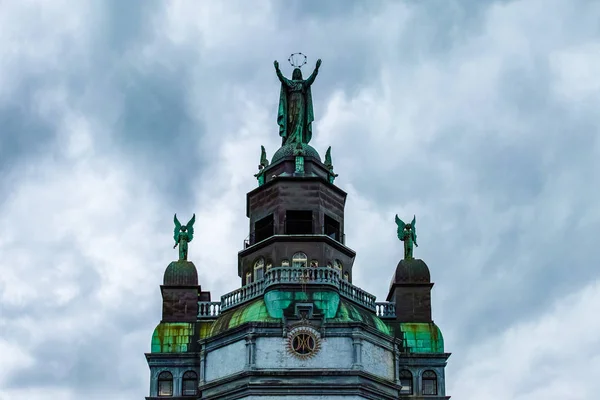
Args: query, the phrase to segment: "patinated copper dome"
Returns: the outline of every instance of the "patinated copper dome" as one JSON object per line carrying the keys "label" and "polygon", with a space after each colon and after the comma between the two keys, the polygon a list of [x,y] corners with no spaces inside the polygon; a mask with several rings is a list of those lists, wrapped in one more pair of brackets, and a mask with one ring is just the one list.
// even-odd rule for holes
{"label": "patinated copper dome", "polygon": [[181,260],[179,261],[175,261],[170,263],[165,272],[163,281],[165,286],[198,286],[198,276],[196,268],[192,262],[185,260]]}
{"label": "patinated copper dome", "polygon": [[[292,143],[283,146],[278,149],[275,153],[272,158],[271,164],[275,163],[283,158],[290,156],[294,156],[295,154],[297,143]],[[313,157],[320,161],[321,161],[320,155],[318,154],[317,150],[307,144],[301,143],[303,150],[306,157]]]}
{"label": "patinated copper dome", "polygon": [[422,259],[409,259],[407,260],[403,259],[398,264],[393,279],[392,283],[402,284],[403,283],[431,283],[429,268]]}

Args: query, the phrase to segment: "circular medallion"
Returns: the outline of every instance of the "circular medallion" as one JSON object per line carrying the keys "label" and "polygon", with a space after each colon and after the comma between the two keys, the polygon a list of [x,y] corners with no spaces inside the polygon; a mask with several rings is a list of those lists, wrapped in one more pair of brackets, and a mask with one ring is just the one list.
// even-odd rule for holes
{"label": "circular medallion", "polygon": [[297,327],[290,331],[287,338],[287,344],[288,352],[294,356],[301,359],[307,359],[313,357],[318,351],[320,347],[320,339],[317,331],[308,327]]}

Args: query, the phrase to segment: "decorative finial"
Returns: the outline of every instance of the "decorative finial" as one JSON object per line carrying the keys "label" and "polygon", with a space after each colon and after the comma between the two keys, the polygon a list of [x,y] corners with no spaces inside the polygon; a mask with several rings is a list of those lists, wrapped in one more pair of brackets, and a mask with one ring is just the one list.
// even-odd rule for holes
{"label": "decorative finial", "polygon": [[262,170],[262,169],[266,168],[269,164],[269,162],[266,155],[266,151],[263,145],[261,145],[261,154],[260,163],[258,168]]}
{"label": "decorative finial", "polygon": [[331,155],[331,146],[329,146],[326,152],[325,159],[325,165],[328,169],[329,171],[328,176],[329,182],[333,184],[335,179],[338,175],[333,172],[333,167]]}
{"label": "decorative finial", "polygon": [[186,225],[181,225],[177,218],[176,213],[174,216],[174,225],[175,223],[174,236],[175,244],[173,248],[177,247],[179,244],[179,261],[187,260],[188,252],[188,243],[192,241],[193,239],[194,230],[193,226],[195,222],[195,213]]}
{"label": "decorative finial", "polygon": [[412,222],[409,224],[405,223],[396,215],[395,219],[398,229],[397,228],[398,239],[404,242],[404,259],[406,260],[413,259],[413,244],[418,247],[417,241],[416,228],[416,216],[414,216]]}
{"label": "decorative finial", "polygon": [[264,170],[269,164],[264,146],[261,145],[261,154],[260,161],[258,167],[259,171],[258,173],[254,175],[257,179],[260,187],[262,185],[266,182],[265,181]]}
{"label": "decorative finial", "polygon": [[291,80],[284,77],[280,70],[278,61],[274,61],[276,73],[281,83],[280,97],[278,111],[277,122],[279,126],[279,132],[282,139],[282,146],[293,143],[301,143],[308,144],[312,137],[312,123],[314,120],[311,87],[318,73],[321,63],[321,59],[317,60],[316,66],[312,74],[305,80],[302,79],[302,72],[300,68],[306,63],[306,56],[301,53],[294,53],[287,59],[294,68]]}

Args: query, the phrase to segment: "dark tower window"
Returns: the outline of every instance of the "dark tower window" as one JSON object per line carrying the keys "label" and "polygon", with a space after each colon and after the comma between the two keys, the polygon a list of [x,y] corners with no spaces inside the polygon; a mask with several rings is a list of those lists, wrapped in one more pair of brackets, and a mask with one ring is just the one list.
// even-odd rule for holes
{"label": "dark tower window", "polygon": [[339,242],[341,242],[341,237],[340,226],[339,222],[330,217],[326,215],[324,217],[324,234]]}
{"label": "dark tower window", "polygon": [[437,395],[437,376],[434,371],[429,370],[423,372],[422,379],[423,395]]}
{"label": "dark tower window", "polygon": [[197,393],[197,374],[193,371],[188,371],[184,373],[182,380],[182,396],[195,396]]}
{"label": "dark tower window", "polygon": [[164,371],[159,374],[158,379],[158,396],[162,397],[173,396],[173,377],[171,373],[167,371]]}
{"label": "dark tower window", "polygon": [[272,214],[254,223],[254,228],[253,237],[251,237],[251,244],[257,243],[270,237],[274,235],[274,223],[273,216]]}
{"label": "dark tower window", "polygon": [[285,234],[314,234],[313,230],[312,211],[287,210],[286,213],[285,230]]}
{"label": "dark tower window", "polygon": [[400,383],[402,387],[400,393],[403,394],[412,395],[413,393],[413,376],[411,372],[407,370],[401,370],[399,376],[400,374]]}
{"label": "dark tower window", "polygon": [[255,281],[262,280],[264,277],[264,266],[265,262],[264,258],[260,257],[254,264],[254,273]]}

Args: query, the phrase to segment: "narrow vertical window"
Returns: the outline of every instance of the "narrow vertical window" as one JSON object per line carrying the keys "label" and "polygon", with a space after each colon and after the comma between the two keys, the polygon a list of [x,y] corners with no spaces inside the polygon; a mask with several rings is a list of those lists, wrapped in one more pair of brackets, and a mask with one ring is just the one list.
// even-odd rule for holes
{"label": "narrow vertical window", "polygon": [[252,283],[252,274],[251,272],[247,272],[246,275],[246,280],[245,284],[247,285],[251,283]]}
{"label": "narrow vertical window", "polygon": [[423,395],[437,395],[437,374],[433,371],[429,370],[423,372],[422,379]]}
{"label": "narrow vertical window", "polygon": [[407,370],[401,370],[399,375],[400,379],[401,388],[400,392],[401,394],[412,395],[413,393],[413,376],[411,372]]}
{"label": "narrow vertical window", "polygon": [[158,379],[158,397],[164,397],[173,396],[173,377],[171,373],[167,371],[164,371],[159,374]]}
{"label": "narrow vertical window", "polygon": [[184,373],[182,380],[182,396],[195,396],[197,393],[197,374],[193,371],[188,371]]}
{"label": "narrow vertical window", "polygon": [[264,277],[264,267],[265,261],[262,257],[255,261],[254,266],[254,276],[256,281],[262,280]]}

